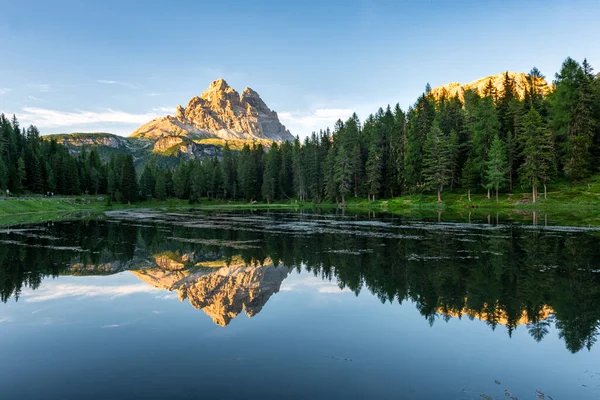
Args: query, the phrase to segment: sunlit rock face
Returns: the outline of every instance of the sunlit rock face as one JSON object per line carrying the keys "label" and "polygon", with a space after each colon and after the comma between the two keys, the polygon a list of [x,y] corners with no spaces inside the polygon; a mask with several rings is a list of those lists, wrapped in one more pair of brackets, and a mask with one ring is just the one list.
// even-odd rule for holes
{"label": "sunlit rock face", "polygon": [[[269,260],[262,265],[247,264],[240,260],[233,260],[226,265],[225,261],[220,262],[198,262],[193,265],[197,268],[184,268],[185,264],[178,260],[167,260],[166,256],[156,256],[157,267],[140,270],[131,272],[141,280],[157,288],[177,292],[180,300],[188,299],[191,305],[198,309],[202,309],[218,326],[227,326],[231,320],[243,311],[250,317],[259,313],[270,297],[279,291],[282,282],[288,276],[290,269],[281,264],[275,265]],[[189,261],[193,255],[185,255]]]}
{"label": "sunlit rock face", "polygon": [[294,140],[293,136],[280,122],[276,112],[270,110],[258,94],[250,88],[246,88],[241,95],[234,89],[230,87],[224,79],[220,79],[211,83],[208,89],[199,96],[192,98],[188,103],[186,107],[178,106],[175,111],[175,115],[157,118],[149,122],[136,130],[130,137],[155,139],[168,136],[183,136],[197,139],[214,137],[226,140],[268,140],[280,142]]}
{"label": "sunlit rock face", "polygon": [[[462,84],[457,82],[453,82],[433,88],[430,93],[435,99],[439,99],[444,94],[449,98],[457,96],[464,101],[464,93],[468,90],[475,90],[478,94],[483,95],[490,81],[495,92],[499,97],[503,92],[503,85],[505,78],[505,73],[498,74],[479,79],[470,83]],[[548,84],[544,78],[533,78],[530,83],[527,74],[523,73],[508,72],[509,77],[514,81],[514,85],[517,96],[522,100],[525,96],[526,92],[531,89],[531,84],[533,84],[535,91],[544,96],[552,92],[552,87]]]}

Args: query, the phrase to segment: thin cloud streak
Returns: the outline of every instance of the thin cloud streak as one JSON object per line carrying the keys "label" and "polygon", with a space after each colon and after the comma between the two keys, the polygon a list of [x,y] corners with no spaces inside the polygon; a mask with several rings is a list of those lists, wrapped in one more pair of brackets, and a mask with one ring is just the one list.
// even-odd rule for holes
{"label": "thin cloud streak", "polygon": [[136,89],[139,87],[135,85],[127,82],[112,80],[99,80],[96,82],[106,84],[114,84],[129,88]]}
{"label": "thin cloud streak", "polygon": [[33,89],[37,89],[38,91],[43,93],[50,92],[52,88],[50,84],[27,84],[27,87]]}
{"label": "thin cloud streak", "polygon": [[175,109],[175,107],[159,107],[157,108],[153,108],[152,111],[159,112],[168,113],[172,113]]}
{"label": "thin cloud streak", "polygon": [[320,124],[322,129],[324,124],[337,121],[337,119],[346,119],[352,115],[353,111],[350,109],[318,109],[311,113],[300,113],[282,112],[278,113],[280,119],[285,123],[310,127]]}
{"label": "thin cloud streak", "polygon": [[344,120],[352,116],[353,110],[342,108],[322,108],[309,113],[293,112],[280,112],[278,115],[283,124],[289,129],[293,135],[298,135],[302,137],[309,135],[313,132],[333,126],[338,119]]}
{"label": "thin cloud streak", "polygon": [[7,88],[0,88],[0,95],[3,95],[8,93],[8,91],[9,93],[11,89]]}
{"label": "thin cloud streak", "polygon": [[24,114],[21,114],[20,118],[23,122],[32,124],[43,127],[53,127],[68,126],[90,124],[113,123],[143,124],[159,116],[154,113],[148,113],[138,114],[110,109],[97,112],[93,111],[77,110],[74,112],[69,112],[33,107],[23,107]]}

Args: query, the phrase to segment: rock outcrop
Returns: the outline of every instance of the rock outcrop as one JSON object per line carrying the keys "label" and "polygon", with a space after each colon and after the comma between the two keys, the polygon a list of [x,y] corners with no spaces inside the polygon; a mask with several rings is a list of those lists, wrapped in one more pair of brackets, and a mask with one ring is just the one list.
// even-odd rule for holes
{"label": "rock outcrop", "polygon": [[[497,95],[503,94],[503,85],[505,77],[505,73],[495,74],[466,84],[462,84],[457,82],[453,82],[433,88],[431,92],[434,98],[439,99],[445,93],[448,98],[458,96],[463,101],[465,91],[470,90],[474,90],[481,95],[485,93],[486,88],[490,81]],[[515,90],[520,99],[524,98],[525,94],[531,87],[527,74],[523,73],[508,72],[509,77],[514,81]],[[545,78],[531,78],[537,92],[544,96],[553,91],[552,87],[547,83]]]}
{"label": "rock outcrop", "polygon": [[179,137],[184,136],[194,139],[209,138],[219,138],[225,140],[247,140],[292,141],[293,137],[287,129],[280,122],[276,112],[271,110],[254,90],[247,88],[240,94],[228,85],[225,80],[220,79],[211,83],[208,89],[199,96],[192,98],[188,103],[186,107],[178,106],[175,111],[174,116],[170,115],[152,120],[135,131],[130,137],[154,139],[171,136]]}

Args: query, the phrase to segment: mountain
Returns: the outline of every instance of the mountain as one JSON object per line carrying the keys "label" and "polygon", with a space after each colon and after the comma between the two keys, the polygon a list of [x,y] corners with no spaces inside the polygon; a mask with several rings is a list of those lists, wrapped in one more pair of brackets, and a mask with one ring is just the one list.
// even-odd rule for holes
{"label": "mountain", "polygon": [[[463,101],[465,91],[470,90],[474,90],[481,95],[484,91],[490,80],[497,94],[500,95],[503,91],[503,84],[505,77],[505,72],[482,78],[466,84],[462,84],[457,82],[453,82],[433,88],[430,93],[438,100],[445,91],[448,97],[453,97],[457,95]],[[523,73],[508,72],[509,77],[515,82],[515,90],[520,99],[524,98],[526,92],[530,87],[527,74]],[[536,89],[539,93],[545,96],[552,92],[553,88],[549,85],[544,78],[533,78]]]}
{"label": "mountain", "polygon": [[192,98],[184,108],[180,105],[176,108],[174,116],[169,115],[155,119],[138,128],[130,137],[135,138],[157,139],[165,137],[186,137],[194,139],[213,138],[236,141],[293,141],[294,137],[290,133],[280,122],[276,112],[271,110],[254,90],[246,87],[241,95],[234,89],[230,87],[224,79],[218,79],[210,84],[209,88],[200,95]]}
{"label": "mountain", "polygon": [[176,166],[181,159],[186,160],[219,156],[221,148],[227,141],[232,149],[241,149],[245,143],[261,143],[268,148],[274,142],[293,141],[294,137],[279,120],[276,112],[271,110],[254,90],[246,87],[241,95],[227,84],[223,78],[212,82],[202,94],[191,99],[185,108],[180,105],[176,108],[174,116],[170,115],[152,120],[136,130],[128,138],[108,133],[81,133],[46,135],[45,140],[53,139],[67,147],[72,154],[77,155],[85,148],[96,148],[104,162],[108,161],[111,155],[115,153],[132,154],[137,169],[141,168],[153,157],[160,166]]}

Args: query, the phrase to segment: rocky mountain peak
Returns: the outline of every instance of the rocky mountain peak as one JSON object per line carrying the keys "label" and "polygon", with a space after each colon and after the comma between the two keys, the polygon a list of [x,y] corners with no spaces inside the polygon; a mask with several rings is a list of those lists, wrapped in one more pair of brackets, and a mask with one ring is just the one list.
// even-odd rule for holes
{"label": "rocky mountain peak", "polygon": [[188,136],[193,139],[214,137],[226,140],[248,140],[291,141],[295,139],[280,121],[276,113],[269,108],[256,91],[246,87],[241,95],[223,79],[219,79],[212,82],[206,90],[199,96],[193,97],[185,107],[178,106],[175,112],[175,116],[168,116],[155,119],[137,129],[131,136],[158,140],[162,137],[175,135],[180,136]]}

